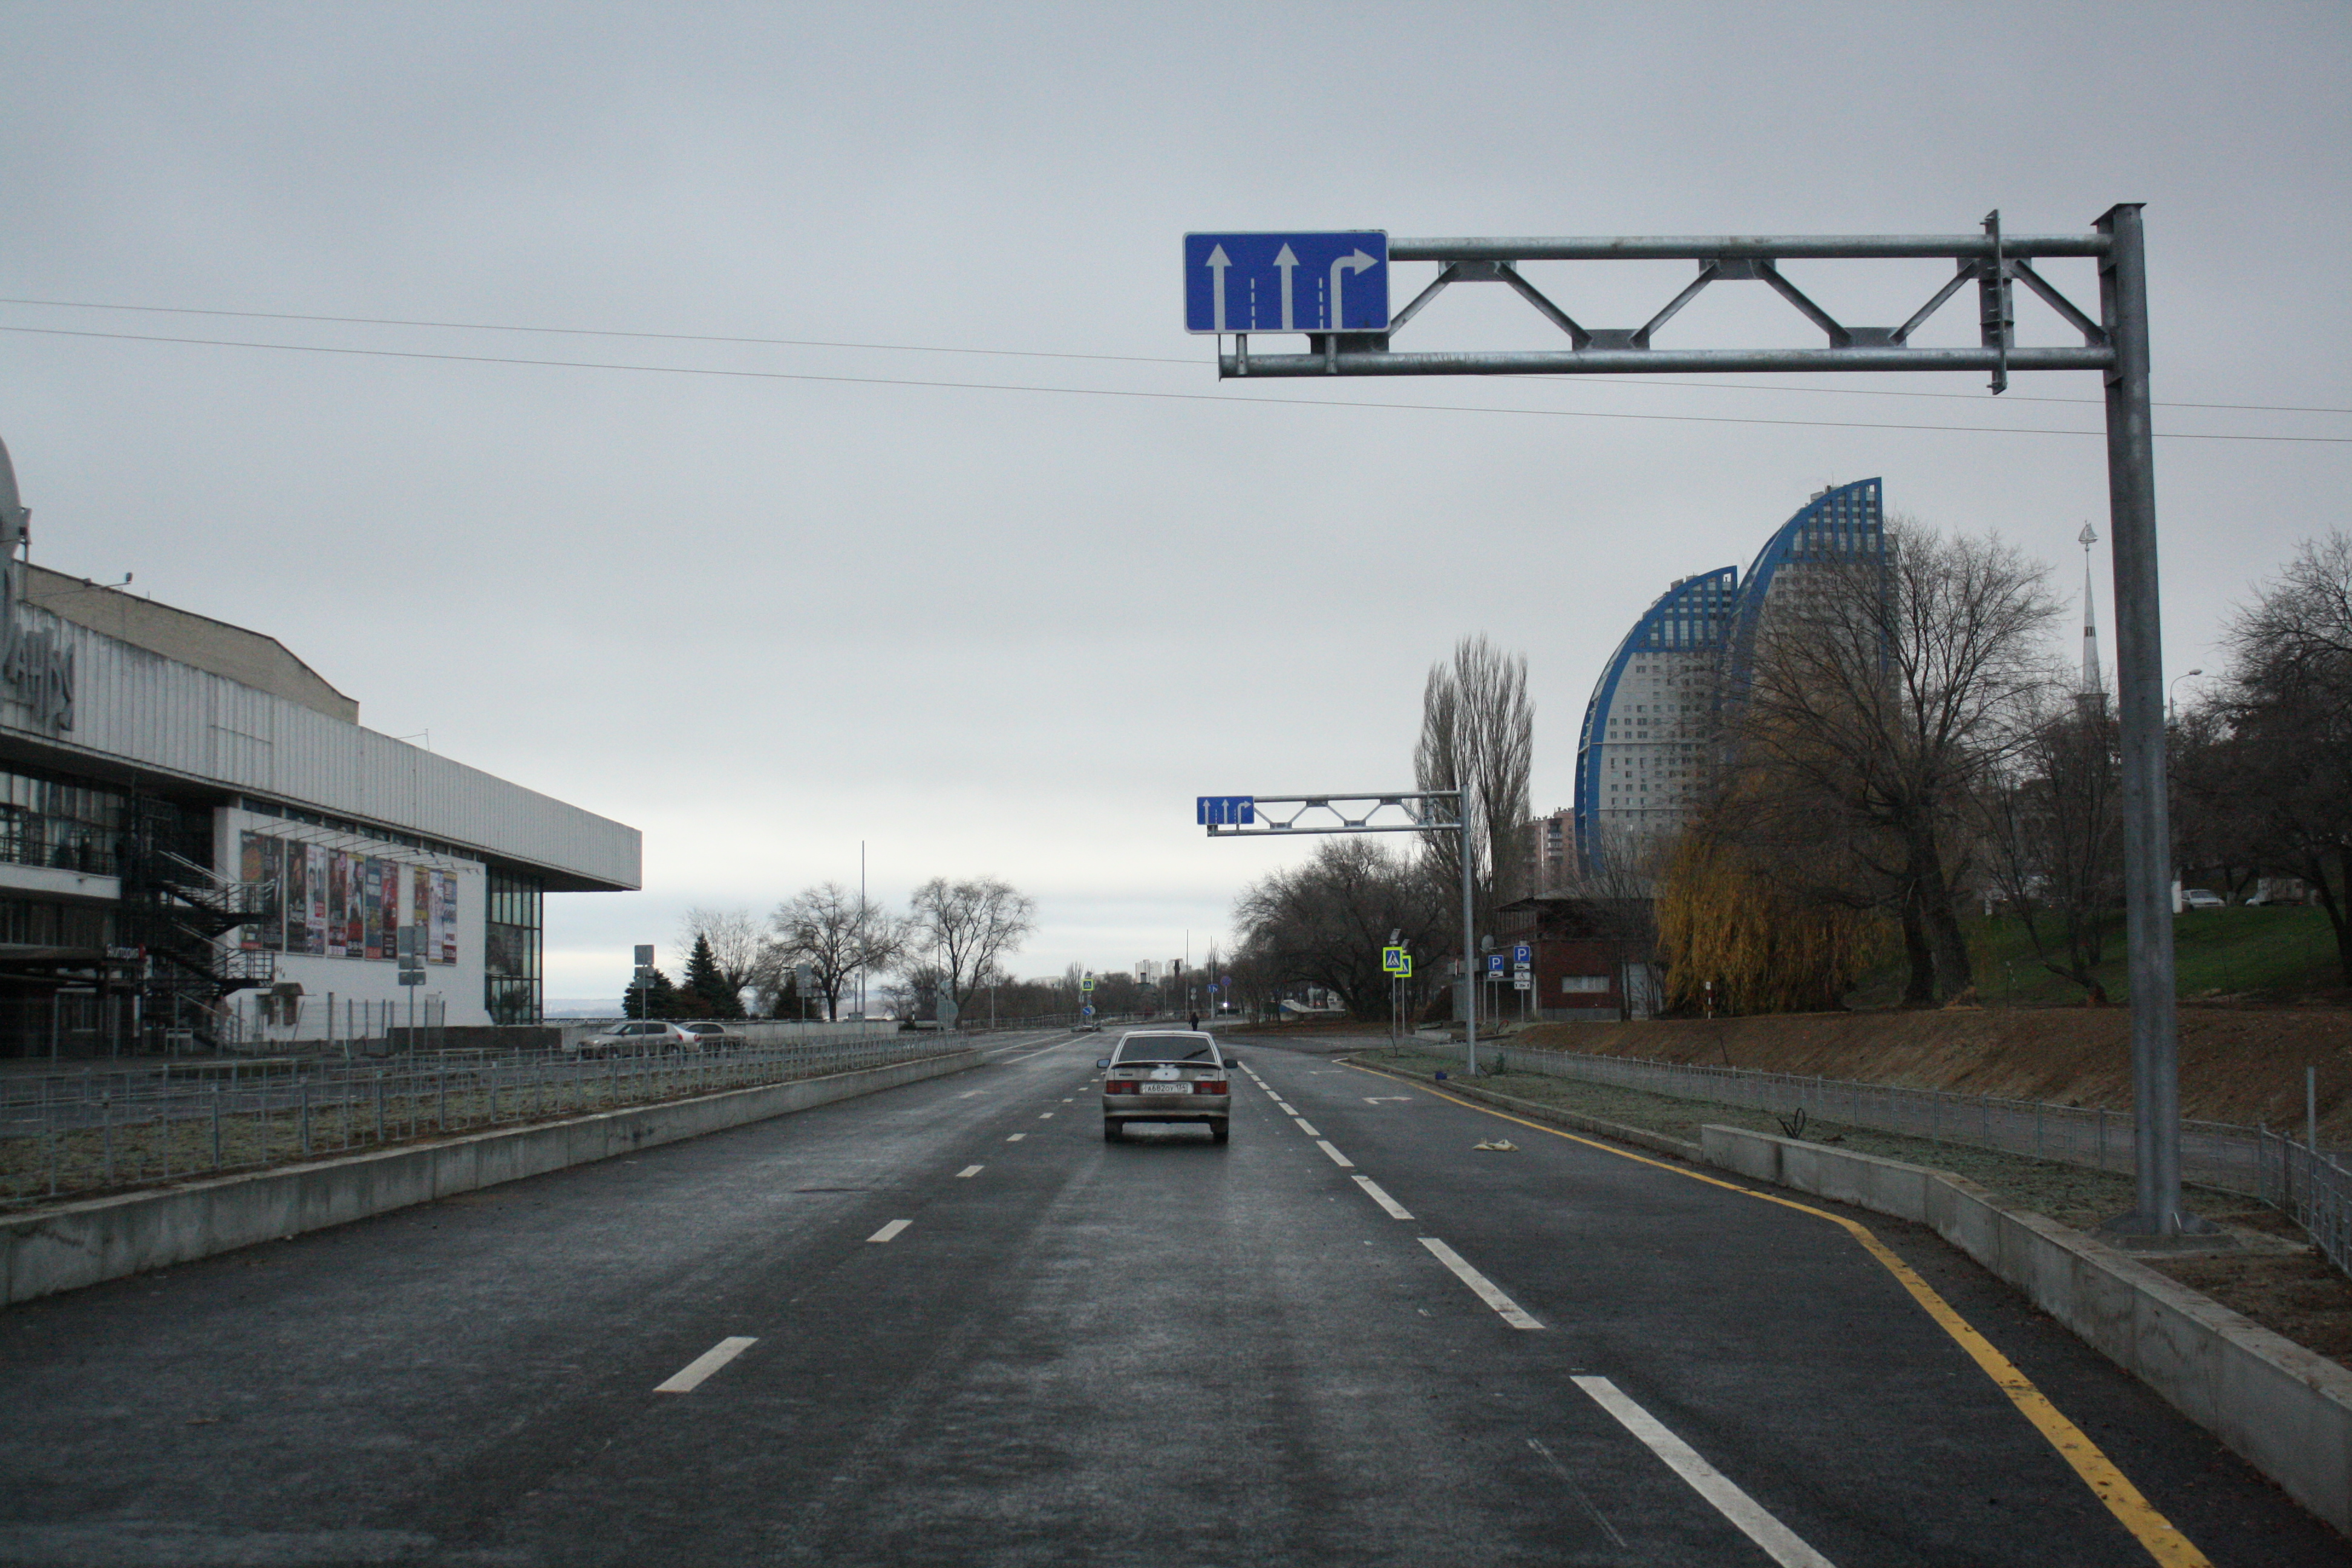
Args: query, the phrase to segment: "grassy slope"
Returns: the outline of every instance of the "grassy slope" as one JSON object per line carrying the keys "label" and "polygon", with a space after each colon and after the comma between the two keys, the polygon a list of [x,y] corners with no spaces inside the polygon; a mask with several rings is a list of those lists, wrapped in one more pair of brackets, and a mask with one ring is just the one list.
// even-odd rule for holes
{"label": "grassy slope", "polygon": [[[2179,994],[2185,999],[2225,995],[2282,1000],[2339,995],[2346,990],[2326,916],[2317,908],[2236,908],[2186,911],[2174,919]],[[1990,1005],[2049,1005],[2080,1003],[2082,988],[2042,968],[2021,922],[2014,916],[1970,917],[1964,922],[1977,970],[1980,1000]],[[1853,1006],[1891,1005],[1900,999],[1903,973],[1899,959],[1873,971],[1848,998]],[[2117,912],[2105,934],[2105,961],[2095,970],[2113,1000],[2126,995],[2123,921]],[[2054,937],[2054,927],[2045,925],[2045,941]]]}

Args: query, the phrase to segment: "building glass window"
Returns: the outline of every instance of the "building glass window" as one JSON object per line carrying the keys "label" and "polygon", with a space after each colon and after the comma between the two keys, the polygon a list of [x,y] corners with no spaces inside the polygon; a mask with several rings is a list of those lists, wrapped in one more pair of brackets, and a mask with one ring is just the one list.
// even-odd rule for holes
{"label": "building glass window", "polygon": [[487,870],[487,910],[485,955],[485,1005],[494,1024],[537,1024],[541,1018],[543,888],[539,879],[494,868]]}
{"label": "building glass window", "polygon": [[128,798],[122,792],[93,783],[20,769],[0,769],[0,861],[119,877]]}
{"label": "building glass window", "polygon": [[104,908],[24,899],[0,898],[0,945],[96,951],[112,944],[110,912]]}

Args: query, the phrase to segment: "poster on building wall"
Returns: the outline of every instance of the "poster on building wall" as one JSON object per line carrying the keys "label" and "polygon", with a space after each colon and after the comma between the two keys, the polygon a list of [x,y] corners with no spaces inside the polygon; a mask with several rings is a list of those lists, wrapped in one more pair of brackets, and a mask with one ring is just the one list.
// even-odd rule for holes
{"label": "poster on building wall", "polygon": [[397,954],[397,931],[401,923],[401,895],[402,868],[397,862],[386,861],[381,863],[381,957],[386,961],[395,961]]}
{"label": "poster on building wall", "polygon": [[327,853],[328,879],[326,956],[336,957],[345,956],[347,910],[349,903],[349,857],[338,850],[329,849]]}
{"label": "poster on building wall", "polygon": [[[239,879],[247,883],[259,883],[265,880],[263,837],[247,829],[242,833],[239,848]],[[264,947],[263,919],[258,918],[241,928],[240,947],[247,952],[259,951]]]}
{"label": "poster on building wall", "polygon": [[262,878],[269,886],[264,897],[264,916],[260,928],[263,948],[268,951],[281,951],[286,947],[285,924],[288,910],[284,847],[280,841],[265,836],[261,840]]}
{"label": "poster on building wall", "polygon": [[456,964],[458,961],[457,903],[457,879],[454,874],[441,873],[438,877],[441,891],[440,900],[441,932],[438,949],[441,963]]}
{"label": "poster on building wall", "polygon": [[407,918],[410,924],[420,928],[420,942],[425,948],[425,956],[430,957],[430,947],[424,938],[429,934],[433,874],[425,868],[414,868],[411,881],[411,901]]}
{"label": "poster on building wall", "polygon": [[347,857],[349,868],[347,902],[343,927],[346,956],[356,959],[365,957],[367,901],[364,879],[371,858],[356,855]]}
{"label": "poster on building wall", "polygon": [[308,919],[310,905],[308,859],[301,846],[272,839],[282,858],[284,917],[284,952],[308,952]]}
{"label": "poster on building wall", "polygon": [[327,950],[328,930],[328,893],[327,852],[321,845],[300,846],[306,863],[306,878],[310,895],[305,951],[314,955],[324,955]]}
{"label": "poster on building wall", "polygon": [[378,960],[383,956],[383,936],[381,906],[383,883],[385,862],[370,856],[363,862],[361,885],[363,925],[361,931],[363,946],[362,956],[368,960]]}

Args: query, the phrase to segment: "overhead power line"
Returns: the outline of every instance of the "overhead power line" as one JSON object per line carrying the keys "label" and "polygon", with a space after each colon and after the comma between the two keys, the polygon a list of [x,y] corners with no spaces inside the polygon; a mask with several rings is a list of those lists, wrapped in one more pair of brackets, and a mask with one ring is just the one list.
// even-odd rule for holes
{"label": "overhead power line", "polygon": [[[1149,400],[1512,415],[1566,418],[2038,436],[2105,437],[2101,430],[1822,420],[1454,405],[1007,384],[601,362],[583,362],[390,349],[206,339],[0,324],[0,331],[47,336],[420,361],[823,384],[1023,393]],[[2296,444],[2352,444],[2352,437],[2157,432],[2159,438]]]}
{"label": "overhead power line", "polygon": [[[620,329],[540,326],[61,300],[0,297],[0,304],[300,322],[568,336],[597,336],[646,341],[955,354],[1167,365],[1200,369],[1204,362],[1195,358],[1087,353],[1071,352],[653,331]],[[1892,388],[1853,388],[1611,377],[1546,377],[1602,384],[1821,395],[1919,397],[1981,402],[1983,394]],[[2233,411],[2352,415],[2352,407],[2158,401],[2156,407]],[[2002,402],[2101,406],[2102,399],[2041,396],[2011,393],[2002,395]]]}

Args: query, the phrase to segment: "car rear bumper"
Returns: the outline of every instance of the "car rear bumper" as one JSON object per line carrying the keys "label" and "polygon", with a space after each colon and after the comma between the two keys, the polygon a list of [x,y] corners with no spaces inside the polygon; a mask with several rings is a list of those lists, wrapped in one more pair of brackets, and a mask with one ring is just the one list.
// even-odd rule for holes
{"label": "car rear bumper", "polygon": [[1222,1121],[1229,1119],[1231,1096],[1173,1095],[1163,1096],[1102,1096],[1104,1119],[1111,1121]]}

